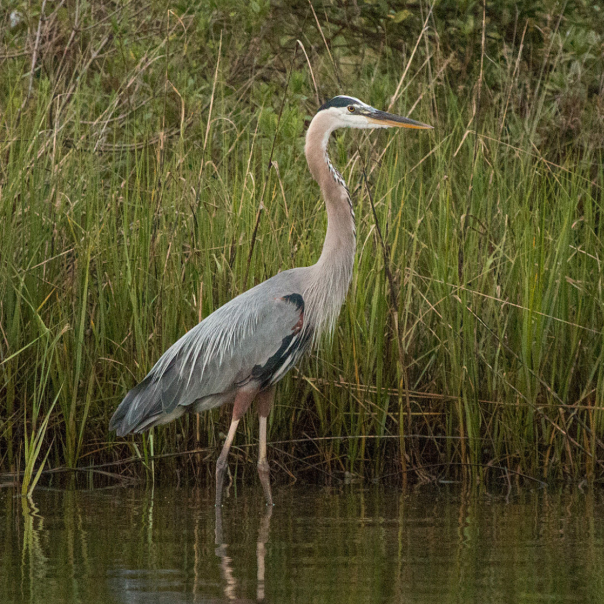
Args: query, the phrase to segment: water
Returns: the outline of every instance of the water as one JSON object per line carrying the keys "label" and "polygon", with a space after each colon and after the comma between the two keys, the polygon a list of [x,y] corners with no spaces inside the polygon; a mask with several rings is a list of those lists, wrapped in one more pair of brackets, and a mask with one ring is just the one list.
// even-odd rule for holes
{"label": "water", "polygon": [[88,491],[35,491],[33,508],[6,488],[0,491],[0,602],[69,603],[208,603],[213,602],[422,603],[475,602],[479,603],[604,602],[604,497],[600,491],[530,490],[500,494],[468,494],[458,487],[426,487],[404,492],[353,485],[338,489],[303,487],[274,489],[276,505],[271,511],[264,508],[260,488],[243,488],[226,499],[221,518],[215,515],[212,491],[189,489],[115,489]]}

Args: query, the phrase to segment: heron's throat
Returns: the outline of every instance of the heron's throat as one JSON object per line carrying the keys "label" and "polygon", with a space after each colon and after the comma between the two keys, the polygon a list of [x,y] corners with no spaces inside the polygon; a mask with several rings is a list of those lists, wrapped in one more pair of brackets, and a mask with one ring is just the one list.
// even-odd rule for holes
{"label": "heron's throat", "polygon": [[334,128],[330,117],[324,112],[319,112],[314,118],[307,133],[306,142],[306,156],[311,173],[320,186],[324,198],[328,220],[327,231],[321,255],[317,263],[313,268],[314,276],[314,283],[309,293],[311,297],[312,314],[316,316],[316,327],[319,332],[332,329],[346,296],[352,276],[356,245],[354,214],[350,197],[346,184],[340,173],[334,168],[327,154],[327,148],[330,135]]}
{"label": "heron's throat", "polygon": [[305,153],[311,173],[320,186],[324,198],[328,220],[328,227],[321,258],[327,261],[334,258],[339,258],[343,255],[354,258],[356,242],[356,235],[353,209],[348,189],[342,176],[330,161],[327,150],[330,135],[334,129],[333,118],[324,112],[319,112],[312,121],[307,132]]}

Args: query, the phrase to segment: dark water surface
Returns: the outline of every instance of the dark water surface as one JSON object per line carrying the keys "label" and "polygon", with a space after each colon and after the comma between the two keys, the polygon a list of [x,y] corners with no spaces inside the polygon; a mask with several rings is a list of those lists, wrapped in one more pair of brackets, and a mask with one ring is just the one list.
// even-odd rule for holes
{"label": "dark water surface", "polygon": [[197,602],[394,602],[439,604],[449,602],[604,602],[604,496],[598,490],[528,490],[502,494],[470,494],[453,487],[424,487],[410,492],[352,486],[339,489],[304,487],[276,489],[272,514],[263,506],[259,488],[243,488],[226,500],[221,519],[215,515],[212,491],[193,489],[115,489],[92,491],[35,491],[33,509],[7,489],[0,491],[0,602],[164,603]]}

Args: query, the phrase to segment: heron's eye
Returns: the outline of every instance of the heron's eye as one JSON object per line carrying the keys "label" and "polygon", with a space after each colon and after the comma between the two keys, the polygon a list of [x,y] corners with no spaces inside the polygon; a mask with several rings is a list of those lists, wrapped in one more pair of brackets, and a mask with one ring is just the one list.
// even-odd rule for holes
{"label": "heron's eye", "polygon": [[348,106],[347,108],[350,113],[354,113],[355,111],[355,107],[352,105]]}

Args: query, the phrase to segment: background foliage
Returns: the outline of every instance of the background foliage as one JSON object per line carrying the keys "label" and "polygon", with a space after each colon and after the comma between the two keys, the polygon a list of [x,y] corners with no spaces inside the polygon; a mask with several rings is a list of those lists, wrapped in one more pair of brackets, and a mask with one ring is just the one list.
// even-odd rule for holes
{"label": "background foliage", "polygon": [[[184,419],[144,437],[117,439],[106,431],[109,418],[126,391],[141,379],[170,344],[222,303],[278,271],[317,261],[325,228],[323,205],[303,159],[303,131],[322,100],[343,92],[436,126],[432,133],[342,133],[331,149],[354,194],[359,240],[355,278],[335,336],[281,384],[270,428],[274,472],[299,477],[433,480],[440,477],[565,479],[602,478],[603,310],[600,219],[602,209],[604,121],[604,11],[597,1],[378,2],[285,2],[31,1],[8,0],[2,16],[0,65],[0,467],[7,481],[19,476],[24,493],[34,487],[43,461],[55,468],[93,467],[136,459],[144,463],[117,465],[121,477],[150,473],[204,478],[230,417],[227,409]],[[237,472],[253,470],[254,451],[242,445],[235,456]],[[254,443],[257,426],[250,415],[238,442]],[[386,255],[377,234],[370,195],[386,242]],[[153,464],[152,456],[198,451]]]}

